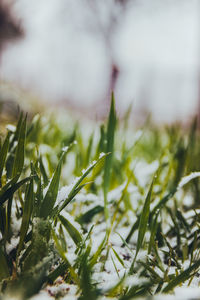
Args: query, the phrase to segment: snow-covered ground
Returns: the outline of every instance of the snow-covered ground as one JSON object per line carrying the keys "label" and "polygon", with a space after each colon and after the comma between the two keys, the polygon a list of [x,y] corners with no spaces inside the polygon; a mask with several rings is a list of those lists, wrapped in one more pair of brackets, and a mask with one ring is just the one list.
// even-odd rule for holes
{"label": "snow-covered ground", "polygon": [[[99,1],[81,0],[38,0],[32,1],[16,0],[14,8],[24,27],[26,34],[25,38],[14,45],[10,45],[4,53],[1,63],[1,79],[5,79],[31,89],[41,97],[50,101],[69,101],[81,108],[96,103],[100,103],[107,97],[110,77],[111,57],[119,70],[119,75],[115,89],[117,104],[122,110],[133,102],[136,111],[152,110],[155,120],[171,120],[189,117],[197,109],[199,65],[200,66],[199,52],[200,36],[198,22],[199,18],[200,4],[199,0],[152,0],[148,1],[140,0],[135,1],[130,0],[126,8],[122,12],[117,4],[113,5],[114,0]],[[113,16],[118,20],[112,27],[110,32],[110,21]],[[109,35],[109,48],[105,41],[106,34]]]}

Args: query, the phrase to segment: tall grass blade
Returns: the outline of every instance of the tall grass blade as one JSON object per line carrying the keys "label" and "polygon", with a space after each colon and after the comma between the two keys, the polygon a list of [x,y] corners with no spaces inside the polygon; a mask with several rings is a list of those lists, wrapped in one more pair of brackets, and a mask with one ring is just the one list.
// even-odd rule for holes
{"label": "tall grass blade", "polygon": [[114,140],[116,125],[116,120],[115,103],[114,94],[112,93],[110,110],[108,122],[106,137],[106,153],[111,153],[106,159],[105,163],[104,172],[103,190],[104,192],[104,204],[105,214],[105,218],[108,222],[109,217],[109,213],[107,205],[107,194],[109,189],[110,183],[111,172],[112,168],[112,164],[114,148]]}
{"label": "tall grass blade", "polygon": [[24,158],[25,146],[26,128],[26,122],[27,116],[26,116],[23,121],[20,130],[19,135],[18,142],[15,155],[14,163],[12,171],[12,176],[13,178],[17,176],[19,177],[21,174],[24,164]]}
{"label": "tall grass blade", "polygon": [[87,223],[89,223],[95,215],[104,211],[104,210],[103,206],[97,205],[86,212],[79,217],[77,219],[78,222],[82,224]]}
{"label": "tall grass blade", "polygon": [[61,168],[64,157],[64,153],[62,154],[56,169],[54,173],[51,181],[45,196],[41,205],[40,212],[40,217],[45,218],[45,219],[52,214],[53,208],[56,201],[57,196],[58,192],[60,178],[61,172]]}
{"label": "tall grass blade", "polygon": [[9,143],[10,133],[9,131],[2,146],[0,150],[0,188],[2,185],[2,181],[1,176],[2,178],[3,171],[5,164],[8,151],[9,147]]}
{"label": "tall grass blade", "polygon": [[23,211],[22,221],[21,225],[20,234],[20,239],[17,252],[18,252],[18,256],[20,252],[21,252],[26,235],[28,231],[29,226],[32,213],[33,209],[34,198],[33,187],[33,180],[32,178],[27,189],[27,193],[26,193],[24,206]]}
{"label": "tall grass blade", "polygon": [[132,265],[131,266],[130,270],[132,271],[134,266],[135,261],[139,251],[141,249],[143,242],[149,219],[150,208],[150,204],[152,192],[154,181],[154,179],[151,184],[150,188],[146,197],[142,212],[140,217],[138,233],[137,243],[135,257]]}
{"label": "tall grass blade", "polygon": [[73,224],[69,222],[66,218],[61,215],[59,215],[59,218],[62,224],[65,228],[73,240],[76,245],[79,246],[82,241],[82,237],[78,230],[77,230]]}

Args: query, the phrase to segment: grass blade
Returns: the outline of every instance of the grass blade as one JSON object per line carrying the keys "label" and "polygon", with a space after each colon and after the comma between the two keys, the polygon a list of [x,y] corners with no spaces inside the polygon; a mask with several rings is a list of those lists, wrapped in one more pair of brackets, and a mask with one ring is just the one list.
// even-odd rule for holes
{"label": "grass blade", "polygon": [[182,284],[183,282],[187,280],[192,276],[193,276],[195,271],[196,273],[200,266],[200,260],[199,260],[191,266],[189,267],[173,279],[168,283],[168,284],[163,290],[164,293],[167,293],[172,290],[178,285]]}
{"label": "grass blade", "polygon": [[32,178],[31,177],[27,177],[24,179],[23,179],[17,183],[14,182],[16,182],[16,178],[15,176],[13,181],[12,179],[9,183],[9,187],[11,184],[11,187],[7,189],[3,189],[3,191],[1,191],[0,196],[0,206],[4,204],[3,203],[11,197],[12,197],[13,194],[23,185],[28,181]]}
{"label": "grass blade", "polygon": [[48,189],[41,205],[40,213],[40,217],[45,218],[46,218],[52,214],[53,208],[56,201],[57,196],[58,192],[60,178],[61,172],[61,168],[64,157],[64,153],[62,154],[56,169],[54,173]]}
{"label": "grass blade", "polygon": [[33,208],[34,197],[33,190],[33,179],[31,179],[31,180],[28,187],[25,199],[24,208],[23,213],[21,226],[20,233],[20,239],[18,247],[18,256],[20,252],[21,252],[26,235],[28,230],[31,217]]}
{"label": "grass blade", "polygon": [[65,228],[73,240],[76,245],[79,246],[82,241],[82,237],[78,230],[77,230],[73,224],[64,217],[61,215],[59,215],[59,218],[62,224]]}
{"label": "grass blade", "polygon": [[85,213],[77,218],[77,221],[82,224],[85,223],[89,223],[95,215],[104,211],[104,210],[103,206],[98,205],[89,210]]}
{"label": "grass blade", "polygon": [[2,185],[2,181],[1,179],[5,163],[7,154],[8,153],[9,145],[10,132],[9,131],[2,146],[0,152],[0,188]]}
{"label": "grass blade", "polygon": [[18,179],[21,174],[24,164],[24,158],[25,146],[26,128],[26,122],[27,116],[26,116],[23,121],[20,130],[19,135],[18,142],[15,155],[14,163],[12,171],[12,177],[18,176]]}
{"label": "grass blade", "polygon": [[105,215],[105,219],[108,220],[109,218],[109,214],[107,206],[107,194],[109,189],[110,183],[111,171],[112,167],[112,163],[114,148],[114,138],[116,126],[116,120],[115,103],[114,94],[112,93],[111,103],[109,116],[107,129],[106,142],[106,153],[111,153],[106,159],[105,163],[104,172],[103,190],[104,192],[104,203]]}
{"label": "grass blade", "polygon": [[[98,160],[93,162],[84,172],[82,176],[76,181],[72,189],[67,197],[64,201],[60,208],[59,207],[58,213],[60,213],[73,198],[77,193],[86,183],[86,178],[91,171],[94,170],[95,173],[95,168],[104,160],[109,153],[107,154],[100,155],[99,159]],[[81,182],[83,184],[80,186]]]}
{"label": "grass blade", "polygon": [[111,247],[117,259],[124,268],[125,266],[125,265],[123,261],[120,257],[116,251],[113,247]]}
{"label": "grass blade", "polygon": [[149,218],[150,206],[151,197],[154,181],[155,180],[153,180],[147,195],[140,218],[139,225],[137,243],[135,257],[132,265],[130,270],[132,271],[137,255],[139,251],[142,246],[143,241],[144,237],[146,231]]}
{"label": "grass blade", "polygon": [[151,196],[154,182],[154,180],[151,185],[144,204],[141,216],[140,215],[139,229],[137,243],[136,251],[136,255],[137,255],[142,245],[143,241],[147,226],[149,217],[150,207]]}

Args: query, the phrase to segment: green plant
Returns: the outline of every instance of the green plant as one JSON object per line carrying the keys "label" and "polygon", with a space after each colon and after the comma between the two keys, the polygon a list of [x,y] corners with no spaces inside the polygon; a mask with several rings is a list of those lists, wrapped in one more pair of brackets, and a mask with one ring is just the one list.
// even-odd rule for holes
{"label": "green plant", "polygon": [[[183,283],[189,285],[198,275],[200,264],[199,250],[200,222],[198,195],[200,174],[198,164],[200,139],[195,120],[189,130],[184,131],[178,126],[164,128],[146,127],[140,135],[117,121],[113,94],[106,130],[104,125],[85,132],[80,124],[72,120],[58,123],[52,116],[46,118],[38,116],[27,122],[27,117],[21,113],[15,128],[8,126],[8,133],[3,137],[0,149],[0,295],[7,298],[18,295],[20,299],[28,299],[42,290],[51,291],[52,285],[56,288],[59,279],[69,287],[75,287],[74,299],[100,299],[104,297],[118,298],[124,300],[171,292]],[[57,298],[69,292],[67,291],[54,293]]]}

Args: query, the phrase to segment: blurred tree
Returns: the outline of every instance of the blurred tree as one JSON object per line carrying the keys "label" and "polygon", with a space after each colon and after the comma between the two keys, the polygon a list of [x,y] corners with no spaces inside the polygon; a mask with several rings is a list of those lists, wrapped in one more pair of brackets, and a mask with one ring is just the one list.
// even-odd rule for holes
{"label": "blurred tree", "polygon": [[[101,34],[104,41],[108,59],[110,63],[110,68],[109,66],[110,71],[109,78],[108,91],[106,99],[105,98],[106,103],[105,107],[109,107],[110,99],[111,92],[115,90],[115,87],[119,76],[120,70],[115,58],[113,46],[113,39],[116,31],[116,27],[118,26],[122,19],[124,15],[129,3],[133,4],[134,0],[130,1],[130,0],[109,0],[104,1],[94,0],[87,0],[90,8],[95,15],[96,24],[98,29]],[[106,9],[107,20],[101,16],[101,13],[104,14]],[[102,10],[104,12],[101,12],[101,8]]]}
{"label": "blurred tree", "polygon": [[[5,46],[8,41],[12,41],[17,38],[21,37],[23,34],[23,32],[19,22],[17,22],[11,12],[10,6],[6,5],[2,0],[0,0],[0,57],[1,59],[1,54],[4,46]],[[2,97],[1,90],[0,91],[0,114],[1,126],[9,120],[13,118],[17,118],[18,114],[18,108],[17,106],[12,99],[11,99],[4,101]],[[4,85],[3,84],[0,80],[0,85]]]}
{"label": "blurred tree", "polygon": [[10,10],[10,6],[6,5],[0,0],[0,53],[2,49],[6,42],[14,39],[21,36],[23,32],[22,31],[20,24],[15,20],[14,16],[12,16]]}

